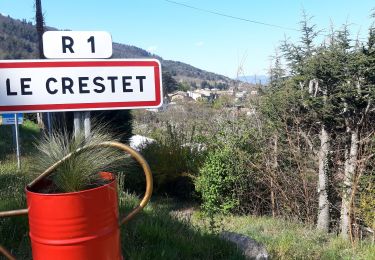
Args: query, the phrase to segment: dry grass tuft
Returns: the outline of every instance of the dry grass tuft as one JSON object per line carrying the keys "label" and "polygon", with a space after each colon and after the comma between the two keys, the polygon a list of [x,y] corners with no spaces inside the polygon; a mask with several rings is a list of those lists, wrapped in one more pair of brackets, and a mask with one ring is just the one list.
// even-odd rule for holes
{"label": "dry grass tuft", "polygon": [[[97,174],[102,171],[112,171],[128,156],[120,151],[110,147],[98,146],[101,142],[118,141],[119,137],[111,133],[107,127],[102,125],[95,125],[92,129],[90,138],[85,138],[83,131],[75,137],[70,134],[65,130],[58,130],[53,132],[49,135],[44,135],[36,145],[39,153],[35,158],[34,167],[31,168],[35,174],[39,174],[45,171],[49,167],[69,154],[73,152],[73,155],[63,162],[48,178],[53,184],[39,192],[53,193],[60,192],[72,192],[103,185],[103,179]],[[80,149],[82,149],[78,152],[74,152]]]}

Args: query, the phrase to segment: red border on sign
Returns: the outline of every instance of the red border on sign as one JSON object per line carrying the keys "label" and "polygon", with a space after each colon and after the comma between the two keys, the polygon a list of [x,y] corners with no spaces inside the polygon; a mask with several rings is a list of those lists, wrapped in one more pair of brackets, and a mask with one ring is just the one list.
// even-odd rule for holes
{"label": "red border on sign", "polygon": [[0,62],[0,69],[19,68],[40,68],[63,67],[142,67],[154,67],[155,85],[155,100],[145,101],[112,102],[90,103],[79,103],[57,104],[20,105],[14,106],[0,106],[0,112],[5,111],[13,112],[18,111],[26,112],[31,111],[59,111],[88,110],[92,109],[95,110],[115,108],[119,109],[123,108],[127,108],[158,107],[161,103],[161,89],[160,64],[155,60],[114,60],[70,61],[60,61],[62,60],[55,61],[42,60],[38,61],[20,61]]}

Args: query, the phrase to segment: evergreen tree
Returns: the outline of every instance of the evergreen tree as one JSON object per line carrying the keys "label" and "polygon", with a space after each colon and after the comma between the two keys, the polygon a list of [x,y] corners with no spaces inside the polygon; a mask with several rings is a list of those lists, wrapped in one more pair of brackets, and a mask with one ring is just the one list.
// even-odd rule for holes
{"label": "evergreen tree", "polygon": [[165,71],[162,72],[163,91],[164,96],[177,90],[178,88],[178,84],[176,80],[175,80],[169,72]]}
{"label": "evergreen tree", "polygon": [[[301,92],[302,104],[307,110],[307,118],[303,121],[312,121],[311,123],[315,125],[320,124],[320,147],[319,151],[316,155],[318,158],[318,174],[319,178],[318,183],[318,214],[317,227],[323,231],[328,232],[330,219],[329,202],[328,197],[329,175],[329,159],[331,136],[327,125],[327,121],[324,117],[328,105],[327,102],[330,94],[331,82],[321,78],[317,73],[317,69],[325,67],[321,63],[324,53],[324,48],[315,48],[314,41],[318,34],[313,23],[311,25],[311,19],[303,10],[303,20],[300,22],[302,35],[300,41],[300,45],[291,44],[285,41],[281,47],[285,57],[289,64],[293,78],[296,81]],[[321,55],[317,56],[316,52],[320,50]]]}

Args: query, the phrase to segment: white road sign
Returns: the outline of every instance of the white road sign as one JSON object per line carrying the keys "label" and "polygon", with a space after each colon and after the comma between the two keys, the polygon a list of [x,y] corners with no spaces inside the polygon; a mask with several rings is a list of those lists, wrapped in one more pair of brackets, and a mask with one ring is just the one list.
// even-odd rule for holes
{"label": "white road sign", "polygon": [[154,108],[162,106],[161,66],[158,60],[152,59],[133,60],[123,59],[112,59],[108,60],[20,60],[14,61],[6,60],[0,61],[0,112],[26,112],[49,111],[67,111],[90,110],[145,108]]}
{"label": "white road sign", "polygon": [[112,55],[112,40],[111,36],[108,32],[100,31],[48,31],[43,34],[43,49],[45,57],[50,58],[110,58]]}

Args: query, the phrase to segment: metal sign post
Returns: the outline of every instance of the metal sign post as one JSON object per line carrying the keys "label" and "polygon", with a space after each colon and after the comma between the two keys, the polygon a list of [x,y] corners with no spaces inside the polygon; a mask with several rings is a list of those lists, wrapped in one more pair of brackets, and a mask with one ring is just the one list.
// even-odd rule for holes
{"label": "metal sign post", "polygon": [[74,112],[74,137],[77,138],[81,130],[81,112]]}
{"label": "metal sign post", "polygon": [[17,164],[18,170],[19,170],[21,166],[20,159],[20,153],[19,136],[18,119],[18,115],[16,112],[14,115],[14,127],[15,131],[16,147]]}
{"label": "metal sign post", "polygon": [[83,112],[83,117],[84,127],[85,137],[87,140],[90,136],[91,130],[91,128],[90,111],[87,111]]}
{"label": "metal sign post", "polygon": [[84,131],[85,137],[85,138],[89,138],[91,132],[91,128],[90,111],[87,111],[83,112],[74,112],[74,136],[77,137],[81,131]]}
{"label": "metal sign post", "polygon": [[21,165],[20,160],[20,140],[19,142],[20,137],[19,133],[19,129],[18,125],[23,123],[23,114],[19,113],[20,114],[14,113],[16,114],[4,114],[0,115],[0,125],[8,125],[12,126],[12,130],[13,144],[15,148],[17,160],[17,165],[19,170]]}
{"label": "metal sign post", "polygon": [[52,117],[50,112],[48,112],[47,115],[48,134],[50,135],[52,131],[52,124],[51,120],[52,122],[51,117]]}

